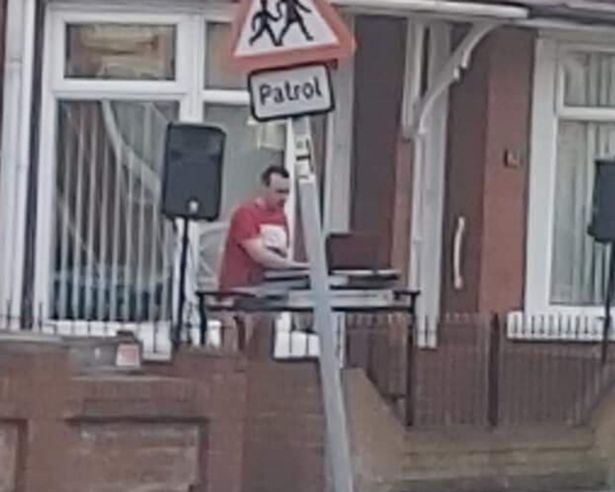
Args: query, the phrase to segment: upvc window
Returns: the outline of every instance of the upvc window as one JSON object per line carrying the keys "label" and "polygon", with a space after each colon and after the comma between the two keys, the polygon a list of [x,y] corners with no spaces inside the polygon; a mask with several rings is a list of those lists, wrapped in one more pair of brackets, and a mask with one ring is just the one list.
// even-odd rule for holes
{"label": "upvc window", "polygon": [[608,250],[594,240],[586,233],[590,218],[596,157],[615,157],[615,49],[606,44],[569,42],[564,39],[542,38],[537,41],[535,64],[531,152],[528,236],[525,311],[531,314],[547,313],[599,315],[604,298],[607,278]]}
{"label": "upvc window", "polygon": [[201,256],[200,271],[208,285],[214,284],[228,217],[237,203],[253,195],[261,169],[272,163],[284,164],[287,144],[284,126],[262,128],[250,120],[245,75],[229,71],[223,61],[232,11],[230,7],[196,15],[142,14],[128,11],[124,13],[58,8],[51,8],[47,26],[37,218],[37,248],[35,282],[35,316],[57,323],[87,320],[90,327],[102,323],[167,322],[172,314],[176,227],[160,215],[160,197],[164,135],[168,123],[173,120],[202,121],[223,127],[227,134],[221,218],[215,224],[205,224],[192,234]]}

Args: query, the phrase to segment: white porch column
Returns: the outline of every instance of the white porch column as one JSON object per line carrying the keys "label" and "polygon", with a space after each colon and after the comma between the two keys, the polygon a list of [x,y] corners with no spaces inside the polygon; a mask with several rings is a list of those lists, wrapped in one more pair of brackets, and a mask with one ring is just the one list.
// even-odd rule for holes
{"label": "white porch column", "polygon": [[[425,127],[417,131],[414,140],[414,156],[413,167],[416,178],[413,183],[412,201],[411,244],[409,280],[411,288],[422,291],[417,304],[417,314],[421,317],[435,318],[440,310],[441,271],[442,257],[442,226],[444,214],[444,184],[446,149],[446,139],[448,116],[448,90],[444,89],[435,100],[426,118]],[[450,28],[444,23],[432,23],[429,31],[430,51],[427,66],[427,75],[429,82],[434,79],[450,55]]]}
{"label": "white porch column", "polygon": [[[419,327],[429,319],[435,319],[439,313],[442,251],[442,229],[444,194],[444,182],[447,100],[448,87],[461,77],[463,70],[468,68],[473,50],[483,38],[501,23],[492,20],[475,23],[452,53],[448,52],[450,47],[449,30],[445,25],[434,23],[430,29],[430,55],[426,93],[405,99],[404,104],[409,104],[402,125],[404,131],[414,142],[412,211],[410,244],[409,287],[421,291],[417,304]],[[429,331],[427,345],[436,345],[436,332]]]}
{"label": "white porch column", "polygon": [[8,0],[6,20],[4,95],[3,93],[2,147],[0,156],[0,316],[13,318],[12,326],[17,326],[18,322],[14,318],[19,316],[23,278],[24,242],[26,198],[30,155],[31,113],[36,0]]}

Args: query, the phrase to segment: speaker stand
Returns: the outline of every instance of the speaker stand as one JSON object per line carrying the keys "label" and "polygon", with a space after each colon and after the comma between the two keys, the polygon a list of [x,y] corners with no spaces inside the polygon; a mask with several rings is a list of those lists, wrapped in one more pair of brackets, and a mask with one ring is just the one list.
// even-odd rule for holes
{"label": "speaker stand", "polygon": [[180,258],[179,271],[179,276],[177,316],[175,326],[172,332],[172,341],[173,349],[177,349],[181,341],[181,337],[183,329],[183,314],[186,297],[185,288],[189,240],[189,219],[186,215],[183,219],[183,233]]}
{"label": "speaker stand", "polygon": [[606,363],[608,354],[609,339],[611,326],[611,309],[615,278],[615,262],[613,256],[615,248],[615,242],[608,243],[610,247],[609,256],[608,274],[607,289],[605,299],[605,313],[603,329],[603,335],[601,351],[601,360],[603,365]]}

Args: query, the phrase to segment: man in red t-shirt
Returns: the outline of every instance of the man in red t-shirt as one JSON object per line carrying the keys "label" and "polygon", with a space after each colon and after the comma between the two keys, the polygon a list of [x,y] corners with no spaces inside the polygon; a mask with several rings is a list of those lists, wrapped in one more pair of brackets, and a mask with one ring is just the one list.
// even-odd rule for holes
{"label": "man in red t-shirt", "polygon": [[226,241],[219,279],[219,288],[223,291],[237,287],[253,285],[261,282],[265,269],[283,269],[304,266],[288,258],[289,236],[288,224],[284,211],[284,207],[290,191],[290,183],[288,171],[282,166],[270,166],[261,175],[263,189],[259,196],[240,205],[233,213]]}
{"label": "man in red t-shirt", "polygon": [[[284,208],[290,191],[289,172],[282,166],[270,166],[261,174],[262,191],[259,196],[240,205],[234,212],[231,218],[222,261],[219,279],[219,289],[225,292],[237,287],[259,284],[263,277],[264,271],[268,269],[286,269],[306,266],[288,258],[289,230]],[[273,340],[272,317],[261,316],[247,324],[245,319],[235,317],[239,329],[245,332],[252,327],[253,334],[244,333],[240,338],[249,338],[248,351],[250,355],[262,358],[270,356]]]}

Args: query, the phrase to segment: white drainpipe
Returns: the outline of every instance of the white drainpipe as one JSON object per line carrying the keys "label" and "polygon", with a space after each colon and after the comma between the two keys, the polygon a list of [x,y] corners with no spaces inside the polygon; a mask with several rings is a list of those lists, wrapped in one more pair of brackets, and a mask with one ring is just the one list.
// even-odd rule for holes
{"label": "white drainpipe", "polygon": [[8,316],[12,321],[10,326],[18,326],[15,318],[19,316],[23,278],[25,215],[30,150],[31,108],[32,94],[36,0],[8,0],[7,4],[5,50],[5,62],[2,127],[2,148],[0,152],[0,314],[1,318]]}

